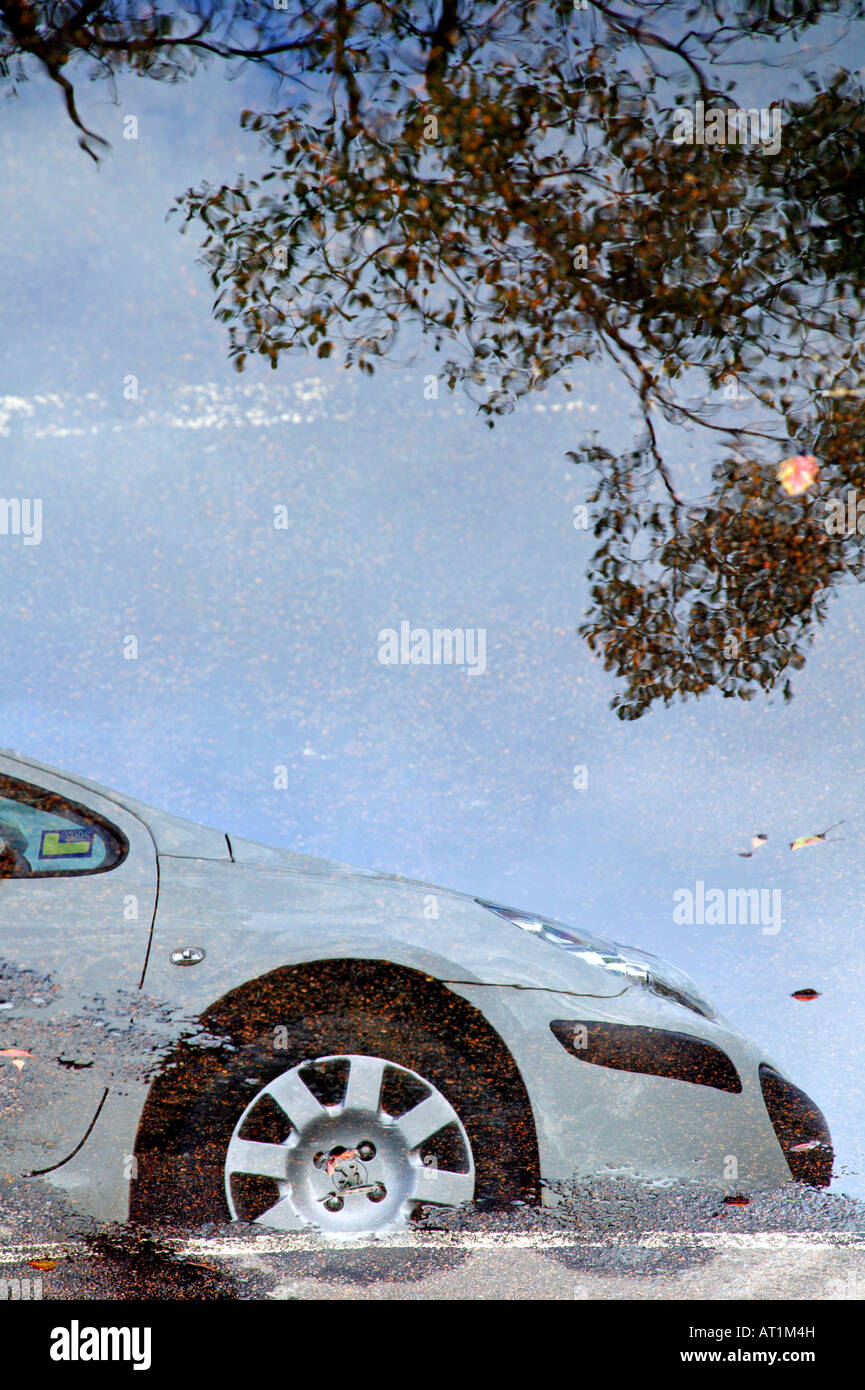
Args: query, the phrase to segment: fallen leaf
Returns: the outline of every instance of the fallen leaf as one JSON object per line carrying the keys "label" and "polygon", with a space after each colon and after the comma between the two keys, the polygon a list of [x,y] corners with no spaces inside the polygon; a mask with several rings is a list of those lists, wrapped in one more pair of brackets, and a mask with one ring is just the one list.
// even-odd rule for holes
{"label": "fallen leaf", "polygon": [[752,857],[754,852],[765,845],[768,837],[764,834],[758,834],[751,837],[750,846],[750,850],[739,852],[739,857]]}
{"label": "fallen leaf", "polygon": [[10,1061],[18,1072],[24,1067],[26,1059],[32,1059],[34,1055],[24,1050],[17,1048],[0,1049],[0,1058],[4,1058]]}
{"label": "fallen leaf", "polygon": [[845,822],[842,820],[828,827],[827,831],[808,836],[799,837],[790,844],[791,851],[794,851],[820,843],[826,842],[829,832]]}
{"label": "fallen leaf", "polygon": [[784,489],[790,496],[798,496],[805,492],[815,481],[819,472],[819,466],[815,456],[808,454],[792,456],[786,459],[779,465],[776,476]]}

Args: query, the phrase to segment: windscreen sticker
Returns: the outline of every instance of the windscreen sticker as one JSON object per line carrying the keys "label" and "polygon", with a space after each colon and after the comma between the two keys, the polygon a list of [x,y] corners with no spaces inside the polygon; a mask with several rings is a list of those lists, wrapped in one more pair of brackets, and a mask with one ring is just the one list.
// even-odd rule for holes
{"label": "windscreen sticker", "polygon": [[39,859],[44,859],[89,857],[93,854],[95,830],[91,829],[76,828],[63,830],[45,830],[42,835]]}

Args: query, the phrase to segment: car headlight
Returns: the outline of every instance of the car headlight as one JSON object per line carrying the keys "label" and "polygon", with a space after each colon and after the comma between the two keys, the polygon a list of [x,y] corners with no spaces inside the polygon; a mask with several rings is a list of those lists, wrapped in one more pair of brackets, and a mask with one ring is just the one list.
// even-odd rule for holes
{"label": "car headlight", "polygon": [[702,996],[687,976],[650,955],[606,941],[587,932],[578,931],[539,916],[476,899],[479,905],[537,938],[577,956],[587,964],[597,967],[646,989],[657,996],[678,1004],[704,1017],[712,1019],[715,1015],[713,1008]]}

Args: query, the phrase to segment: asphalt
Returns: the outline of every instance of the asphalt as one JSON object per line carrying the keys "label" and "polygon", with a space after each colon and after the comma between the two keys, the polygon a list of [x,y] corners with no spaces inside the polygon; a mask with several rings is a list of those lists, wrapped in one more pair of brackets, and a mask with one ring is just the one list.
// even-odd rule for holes
{"label": "asphalt", "polygon": [[10,1183],[0,1196],[0,1280],[8,1281],[7,1296],[49,1299],[266,1300],[692,1300],[858,1300],[865,1297],[865,1205],[852,1199],[792,1187],[752,1196],[746,1205],[729,1205],[719,1194],[673,1185],[649,1189],[621,1180],[591,1183],[559,1193],[556,1208],[432,1213],[408,1230],[362,1241],[329,1242],[317,1235],[283,1235],[260,1228],[231,1225],[151,1232],[128,1226],[101,1226],[70,1210],[54,1191],[35,1181]]}

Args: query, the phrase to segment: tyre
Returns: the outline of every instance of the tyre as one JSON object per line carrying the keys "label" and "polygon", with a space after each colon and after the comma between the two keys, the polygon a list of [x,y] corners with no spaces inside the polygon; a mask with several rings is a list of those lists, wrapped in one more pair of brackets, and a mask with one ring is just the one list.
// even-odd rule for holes
{"label": "tyre", "polygon": [[417,1018],[417,1010],[394,1001],[380,1011],[341,1008],[304,1017],[296,1015],[268,1028],[246,1022],[243,1036],[214,1050],[181,1049],[150,1095],[136,1143],[137,1179],[132,1186],[131,1216],[148,1224],[167,1219],[183,1225],[238,1219],[285,1231],[316,1227],[333,1234],[359,1234],[400,1226],[432,1206],[453,1207],[473,1201],[496,1205],[536,1197],[534,1129],[524,1089],[495,1058],[484,1064],[460,1038],[446,1038]]}

